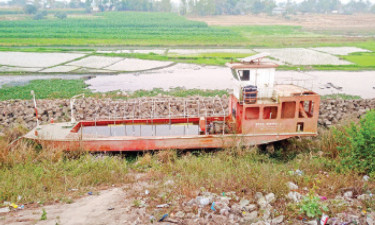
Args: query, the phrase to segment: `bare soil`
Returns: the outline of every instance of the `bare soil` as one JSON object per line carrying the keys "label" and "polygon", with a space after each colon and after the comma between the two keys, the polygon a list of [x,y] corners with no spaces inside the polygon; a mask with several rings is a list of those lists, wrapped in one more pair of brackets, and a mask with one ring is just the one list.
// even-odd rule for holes
{"label": "bare soil", "polygon": [[[4,214],[2,219],[0,215],[0,224],[15,225],[27,225],[31,224],[46,225],[52,224],[77,225],[92,225],[143,224],[149,223],[149,214],[146,213],[146,209],[134,207],[134,191],[139,191],[148,185],[144,182],[136,182],[122,187],[114,187],[98,192],[93,191],[92,195],[87,194],[86,196],[79,199],[70,204],[55,204],[42,207],[32,208],[25,207],[25,209]],[[43,208],[46,212],[47,220],[41,220],[42,212]]]}
{"label": "bare soil", "polygon": [[253,15],[225,16],[192,17],[188,19],[205,22],[209,25],[225,26],[244,25],[288,25],[301,26],[307,30],[318,31],[331,31],[354,32],[367,32],[375,29],[375,14],[355,14],[351,15],[331,14],[306,14],[302,15],[289,15],[289,20],[281,16]]}

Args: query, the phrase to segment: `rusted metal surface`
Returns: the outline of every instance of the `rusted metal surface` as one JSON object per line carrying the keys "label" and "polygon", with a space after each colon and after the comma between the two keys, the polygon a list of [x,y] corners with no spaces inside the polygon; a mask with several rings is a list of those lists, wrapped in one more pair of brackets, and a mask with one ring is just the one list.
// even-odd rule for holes
{"label": "rusted metal surface", "polygon": [[[98,138],[90,140],[35,140],[45,147],[61,149],[72,151],[78,150],[89,151],[139,151],[156,150],[179,149],[199,149],[222,148],[229,148],[235,146],[249,146],[269,143],[289,138],[300,134],[295,133],[293,134],[275,135],[271,134],[267,135],[259,135],[255,136],[251,135],[224,135],[226,136],[214,135],[197,136],[187,137],[168,137],[146,138],[110,138],[106,139]],[[299,136],[309,136],[314,134],[305,133]]]}
{"label": "rusted metal surface", "polygon": [[[298,136],[313,136],[317,134],[320,99],[319,95],[305,88],[290,84],[274,85],[273,79],[264,79],[261,84],[272,89],[265,91],[260,88],[260,92],[266,93],[259,96],[257,91],[246,92],[246,84],[258,85],[256,79],[248,79],[236,81],[242,88],[230,96],[228,111],[221,105],[222,116],[216,116],[214,112],[200,114],[200,102],[193,102],[197,108],[197,115],[193,115],[186,110],[187,102],[183,100],[183,115],[172,115],[170,101],[167,107],[168,111],[165,118],[159,118],[155,111],[158,102],[146,103],[152,105],[149,117],[145,118],[138,118],[127,115],[119,118],[109,115],[107,120],[97,120],[76,122],[73,118],[70,123],[54,123],[38,126],[23,137],[33,140],[50,147],[73,151],[77,150],[92,151],[139,151],[173,149],[192,149],[225,148],[242,145],[246,146],[264,144]],[[255,57],[249,58],[250,63],[237,63],[227,64],[233,69],[249,69],[246,74],[261,80],[262,76],[273,78],[275,65],[259,62],[265,56],[259,56],[260,58]],[[138,101],[138,111],[141,111],[141,106]],[[262,74],[257,70],[263,70]],[[253,63],[254,59],[258,63]]]}

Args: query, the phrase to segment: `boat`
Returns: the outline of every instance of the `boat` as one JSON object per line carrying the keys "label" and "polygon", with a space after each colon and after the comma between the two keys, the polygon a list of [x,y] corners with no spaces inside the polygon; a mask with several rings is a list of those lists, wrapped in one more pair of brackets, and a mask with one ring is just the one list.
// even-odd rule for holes
{"label": "boat", "polygon": [[[247,146],[267,144],[294,137],[316,136],[319,112],[320,96],[308,88],[292,83],[275,83],[275,72],[278,65],[265,60],[266,54],[258,54],[242,59],[237,62],[230,62],[225,65],[229,68],[228,76],[233,76],[232,91],[228,100],[228,107],[223,107],[220,102],[212,103],[222,109],[220,113],[210,112],[201,112],[202,102],[183,101],[179,105],[184,108],[183,113],[178,115],[171,113],[171,100],[162,101],[156,100],[141,103],[151,105],[151,111],[148,117],[142,118],[133,117],[129,115],[118,118],[97,119],[78,121],[74,120],[73,107],[75,97],[71,101],[71,121],[59,123],[40,124],[37,117],[37,126],[23,137],[49,147],[58,148],[69,151],[97,151],[101,152],[110,151],[142,151],[176,149],[205,149],[226,148],[234,146]],[[159,115],[153,109],[162,103],[166,113]],[[188,109],[196,106],[195,114],[189,113]],[[34,95],[35,110],[36,103]]]}

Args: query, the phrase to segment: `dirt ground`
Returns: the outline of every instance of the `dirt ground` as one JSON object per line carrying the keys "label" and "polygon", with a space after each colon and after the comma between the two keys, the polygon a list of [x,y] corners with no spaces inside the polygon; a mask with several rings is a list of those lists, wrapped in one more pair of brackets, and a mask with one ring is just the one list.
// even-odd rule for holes
{"label": "dirt ground", "polygon": [[[62,203],[32,208],[25,207],[25,209],[12,212],[6,214],[0,215],[0,224],[15,225],[28,225],[32,224],[45,225],[55,225],[59,224],[68,225],[95,225],[140,224],[145,224],[149,223],[149,216],[146,212],[146,208],[139,208],[133,207],[134,195],[135,191],[143,190],[147,184],[143,182],[136,182],[131,184],[120,187],[114,187],[97,192],[93,191],[92,195],[86,194],[86,196],[76,200],[70,204]],[[45,209],[47,220],[41,220],[42,213],[42,209]]]}
{"label": "dirt ground", "polygon": [[290,25],[301,26],[307,30],[320,31],[331,31],[354,32],[367,32],[375,29],[375,14],[355,14],[351,15],[331,14],[323,15],[325,14],[307,14],[303,15],[289,15],[290,19],[287,19],[281,16],[253,15],[225,16],[192,17],[188,18],[192,20],[203,21],[210,25],[224,26],[241,25]]}

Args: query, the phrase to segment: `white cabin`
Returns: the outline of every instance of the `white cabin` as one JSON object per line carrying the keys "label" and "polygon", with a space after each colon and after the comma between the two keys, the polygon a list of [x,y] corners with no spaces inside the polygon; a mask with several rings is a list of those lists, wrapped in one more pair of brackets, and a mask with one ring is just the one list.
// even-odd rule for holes
{"label": "white cabin", "polygon": [[242,97],[242,92],[243,88],[251,85],[256,87],[258,92],[257,97],[258,99],[271,98],[273,93],[274,84],[275,78],[275,70],[278,65],[273,63],[265,63],[260,61],[269,54],[262,53],[242,59],[241,62],[235,63],[227,63],[227,65],[232,71],[234,85],[233,83],[234,96],[241,101]]}

